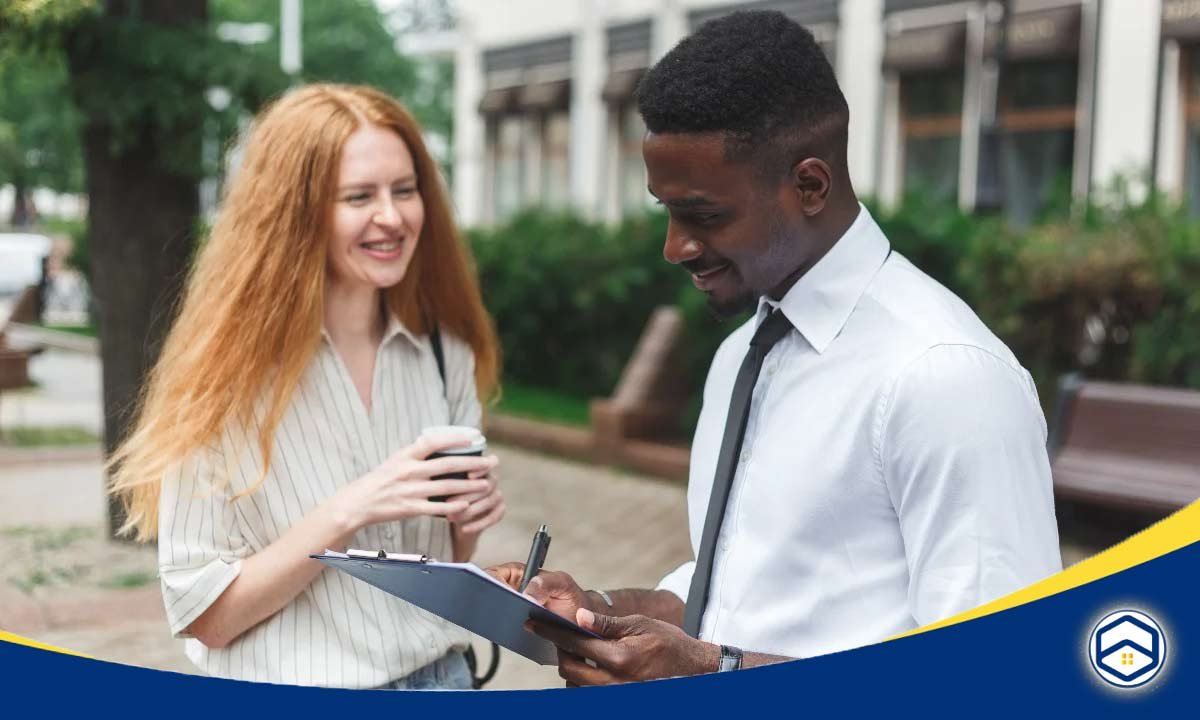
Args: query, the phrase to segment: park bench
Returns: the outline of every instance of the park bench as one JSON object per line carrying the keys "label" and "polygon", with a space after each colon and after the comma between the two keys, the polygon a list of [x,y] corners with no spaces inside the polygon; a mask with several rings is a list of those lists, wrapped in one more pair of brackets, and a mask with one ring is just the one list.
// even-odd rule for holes
{"label": "park bench", "polygon": [[1060,498],[1125,510],[1169,514],[1200,498],[1200,391],[1117,383],[1085,381],[1073,373],[1060,381],[1054,424],[1049,444],[1056,495]]}

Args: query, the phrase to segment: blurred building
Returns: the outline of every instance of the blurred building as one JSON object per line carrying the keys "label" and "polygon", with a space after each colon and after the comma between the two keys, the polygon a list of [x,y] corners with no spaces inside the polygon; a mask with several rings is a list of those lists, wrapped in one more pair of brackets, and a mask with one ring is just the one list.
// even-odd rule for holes
{"label": "blurred building", "polygon": [[1160,189],[1200,211],[1200,0],[778,0],[738,2],[715,0],[511,0],[501,3],[469,0],[460,3],[456,71],[454,173],[456,203],[466,224],[490,224],[525,206],[572,207],[591,216],[613,220],[648,203],[639,143],[644,130],[631,97],[643,70],[704,21],[738,9],[778,9],[812,30],[832,61],[851,108],[850,169],[858,193],[893,204],[911,190],[956,201],[964,208],[999,207],[1016,221],[1027,221],[1048,205],[1103,193],[1117,177],[1152,179]]}

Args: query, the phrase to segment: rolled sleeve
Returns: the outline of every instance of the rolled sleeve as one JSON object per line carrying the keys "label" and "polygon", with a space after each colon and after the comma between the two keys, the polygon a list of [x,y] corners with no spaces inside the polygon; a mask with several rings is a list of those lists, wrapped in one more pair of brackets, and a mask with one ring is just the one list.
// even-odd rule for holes
{"label": "rolled sleeve", "polygon": [[167,618],[172,635],[178,638],[191,637],[185,631],[211,605],[239,574],[242,560],[249,552],[239,531],[233,503],[227,491],[214,481],[214,452],[206,451],[177,465],[165,474],[160,498],[158,560],[160,581]]}
{"label": "rolled sleeve", "polygon": [[655,590],[664,590],[674,593],[682,602],[686,603],[695,567],[695,561],[688,561],[671,572],[662,579],[657,586]]}
{"label": "rolled sleeve", "polygon": [[1031,380],[1022,368],[980,347],[950,345],[935,347],[911,364],[897,379],[881,425],[879,456],[882,474],[898,516],[909,572],[909,603],[913,618],[921,626],[975,607],[1030,584],[1061,569],[1050,469],[1045,446],[1045,425]]}

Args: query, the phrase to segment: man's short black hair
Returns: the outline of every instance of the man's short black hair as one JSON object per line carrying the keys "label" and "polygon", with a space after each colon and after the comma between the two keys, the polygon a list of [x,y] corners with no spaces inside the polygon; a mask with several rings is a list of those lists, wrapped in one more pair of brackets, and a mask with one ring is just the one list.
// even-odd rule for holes
{"label": "man's short black hair", "polygon": [[844,169],[848,107],[830,64],[811,32],[776,11],[740,11],[704,23],[696,32],[679,43],[645,74],[637,90],[638,108],[649,131],[656,133],[725,133],[727,158],[769,160],[774,168],[786,160],[788,169],[804,155],[824,159],[833,169]]}

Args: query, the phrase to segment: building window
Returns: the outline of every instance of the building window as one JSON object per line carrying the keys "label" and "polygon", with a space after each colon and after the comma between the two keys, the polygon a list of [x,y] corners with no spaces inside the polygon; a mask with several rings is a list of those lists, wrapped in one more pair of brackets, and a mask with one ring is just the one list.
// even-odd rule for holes
{"label": "building window", "polygon": [[563,208],[568,205],[570,183],[568,150],[570,142],[570,124],[568,112],[556,112],[543,117],[541,143],[541,194],[539,199],[530,199],[530,204],[540,203],[549,208]]}
{"label": "building window", "polygon": [[901,76],[901,128],[903,148],[902,157],[902,187],[905,194],[913,194],[952,204],[956,202],[958,192],[963,100],[963,78],[961,68],[942,71],[917,73]]}
{"label": "building window", "polygon": [[1193,46],[1185,49],[1183,54],[1182,75],[1184,94],[1183,116],[1186,148],[1184,198],[1189,210],[1193,216],[1200,216],[1200,46]]}
{"label": "building window", "polygon": [[1047,210],[1066,207],[1070,203],[1075,134],[1077,67],[1075,60],[1041,60],[1006,65],[999,105],[1001,128],[1004,134],[1001,151],[1005,214],[1015,225],[1027,225]]}
{"label": "building window", "polygon": [[619,150],[618,154],[620,207],[623,215],[634,214],[645,209],[649,200],[646,172],[641,150],[643,140],[646,130],[643,120],[635,105],[627,104],[619,110]]}
{"label": "building window", "polygon": [[492,179],[492,218],[497,221],[505,219],[520,208],[524,178],[522,170],[522,118],[518,115],[503,115],[494,120],[494,134],[491,146],[494,157]]}

